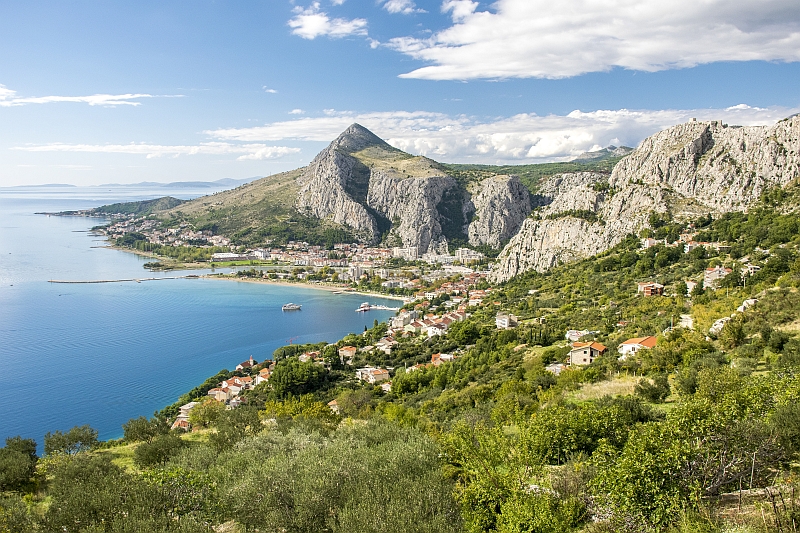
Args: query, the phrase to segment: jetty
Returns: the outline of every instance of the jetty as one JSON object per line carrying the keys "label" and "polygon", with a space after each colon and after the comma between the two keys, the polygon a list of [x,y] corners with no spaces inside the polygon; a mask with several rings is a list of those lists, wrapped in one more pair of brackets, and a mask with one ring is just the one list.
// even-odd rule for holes
{"label": "jetty", "polygon": [[49,283],[72,284],[86,284],[109,283],[134,282],[140,283],[146,281],[170,280],[179,279],[199,279],[200,276],[196,275],[188,275],[184,276],[155,277],[143,278],[118,279],[102,280],[48,280]]}
{"label": "jetty", "polygon": [[370,304],[367,302],[363,302],[360,307],[355,310],[357,312],[366,312],[372,310],[383,310],[398,311],[401,309],[398,307],[390,307],[383,305],[378,305]]}

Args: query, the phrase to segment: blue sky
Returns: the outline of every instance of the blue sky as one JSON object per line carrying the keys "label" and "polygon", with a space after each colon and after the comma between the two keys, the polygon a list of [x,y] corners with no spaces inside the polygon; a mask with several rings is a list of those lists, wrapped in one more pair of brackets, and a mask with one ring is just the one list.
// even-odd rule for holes
{"label": "blue sky", "polygon": [[584,151],[612,144],[636,145],[648,134],[694,117],[747,125],[770,124],[800,109],[800,4],[795,0],[671,0],[501,0],[492,3],[469,0],[261,0],[138,2],[79,1],[51,2],[0,2],[0,186],[49,183],[87,184],[201,180],[258,176],[302,166],[351,122],[360,122],[399,148],[446,162],[527,163],[568,159]]}

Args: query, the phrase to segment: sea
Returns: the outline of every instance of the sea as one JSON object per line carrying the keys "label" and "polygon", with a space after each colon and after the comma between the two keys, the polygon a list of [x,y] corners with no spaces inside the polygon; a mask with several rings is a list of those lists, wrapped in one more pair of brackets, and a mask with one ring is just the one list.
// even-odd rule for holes
{"label": "sea", "polygon": [[[142,267],[149,259],[107,247],[104,238],[91,234],[91,228],[106,221],[98,218],[51,216],[36,213],[85,209],[116,202],[149,199],[169,194],[186,199],[210,193],[207,189],[169,191],[139,187],[52,187],[0,187],[0,445],[9,435],[35,439],[41,448],[45,433],[87,424],[97,429],[102,440],[122,437],[122,424],[134,417],[152,415],[222,369],[231,369],[251,356],[258,361],[269,359],[276,348],[291,343],[332,342],[393,316],[393,311],[354,312],[363,301],[397,308],[399,302],[385,298],[332,292],[300,286],[287,286],[208,279],[160,279],[155,281],[79,284],[58,284],[49,280],[96,280],[158,278],[207,273],[212,271],[152,273]],[[284,312],[280,306],[289,302],[302,304],[302,311]]]}

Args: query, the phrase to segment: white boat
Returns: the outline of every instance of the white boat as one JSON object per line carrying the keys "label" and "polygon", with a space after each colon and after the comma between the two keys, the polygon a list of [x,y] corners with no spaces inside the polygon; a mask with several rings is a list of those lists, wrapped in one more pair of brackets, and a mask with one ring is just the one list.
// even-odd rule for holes
{"label": "white boat", "polygon": [[370,310],[371,309],[371,305],[367,302],[363,302],[357,310],[356,308],[356,312],[365,312]]}
{"label": "white boat", "polygon": [[287,303],[282,306],[282,310],[284,311],[301,310],[301,304]]}

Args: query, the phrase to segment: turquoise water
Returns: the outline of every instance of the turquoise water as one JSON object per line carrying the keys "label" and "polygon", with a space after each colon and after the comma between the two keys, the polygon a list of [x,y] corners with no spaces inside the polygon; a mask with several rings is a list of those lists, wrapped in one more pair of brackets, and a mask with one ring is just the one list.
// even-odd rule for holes
{"label": "turquoise water", "polygon": [[[85,232],[101,220],[75,217],[50,217],[33,212],[80,209],[117,201],[149,197],[145,191],[133,191],[126,197],[117,189],[108,197],[93,191],[48,192],[0,190],[0,440],[17,434],[36,439],[40,446],[45,432],[87,423],[99,430],[101,439],[121,437],[121,424],[133,417],[152,414],[221,369],[232,368],[252,355],[257,361],[270,357],[274,349],[287,343],[333,341],[392,315],[390,311],[353,312],[366,297],[355,295],[338,295],[309,288],[202,279],[186,279],[100,284],[51,284],[48,279],[79,280],[171,276],[181,273],[152,274],[141,268],[146,259],[124,252],[103,248],[104,241]],[[304,305],[301,312],[282,312],[280,306],[290,301]],[[392,305],[390,300],[369,297],[370,302]]]}

